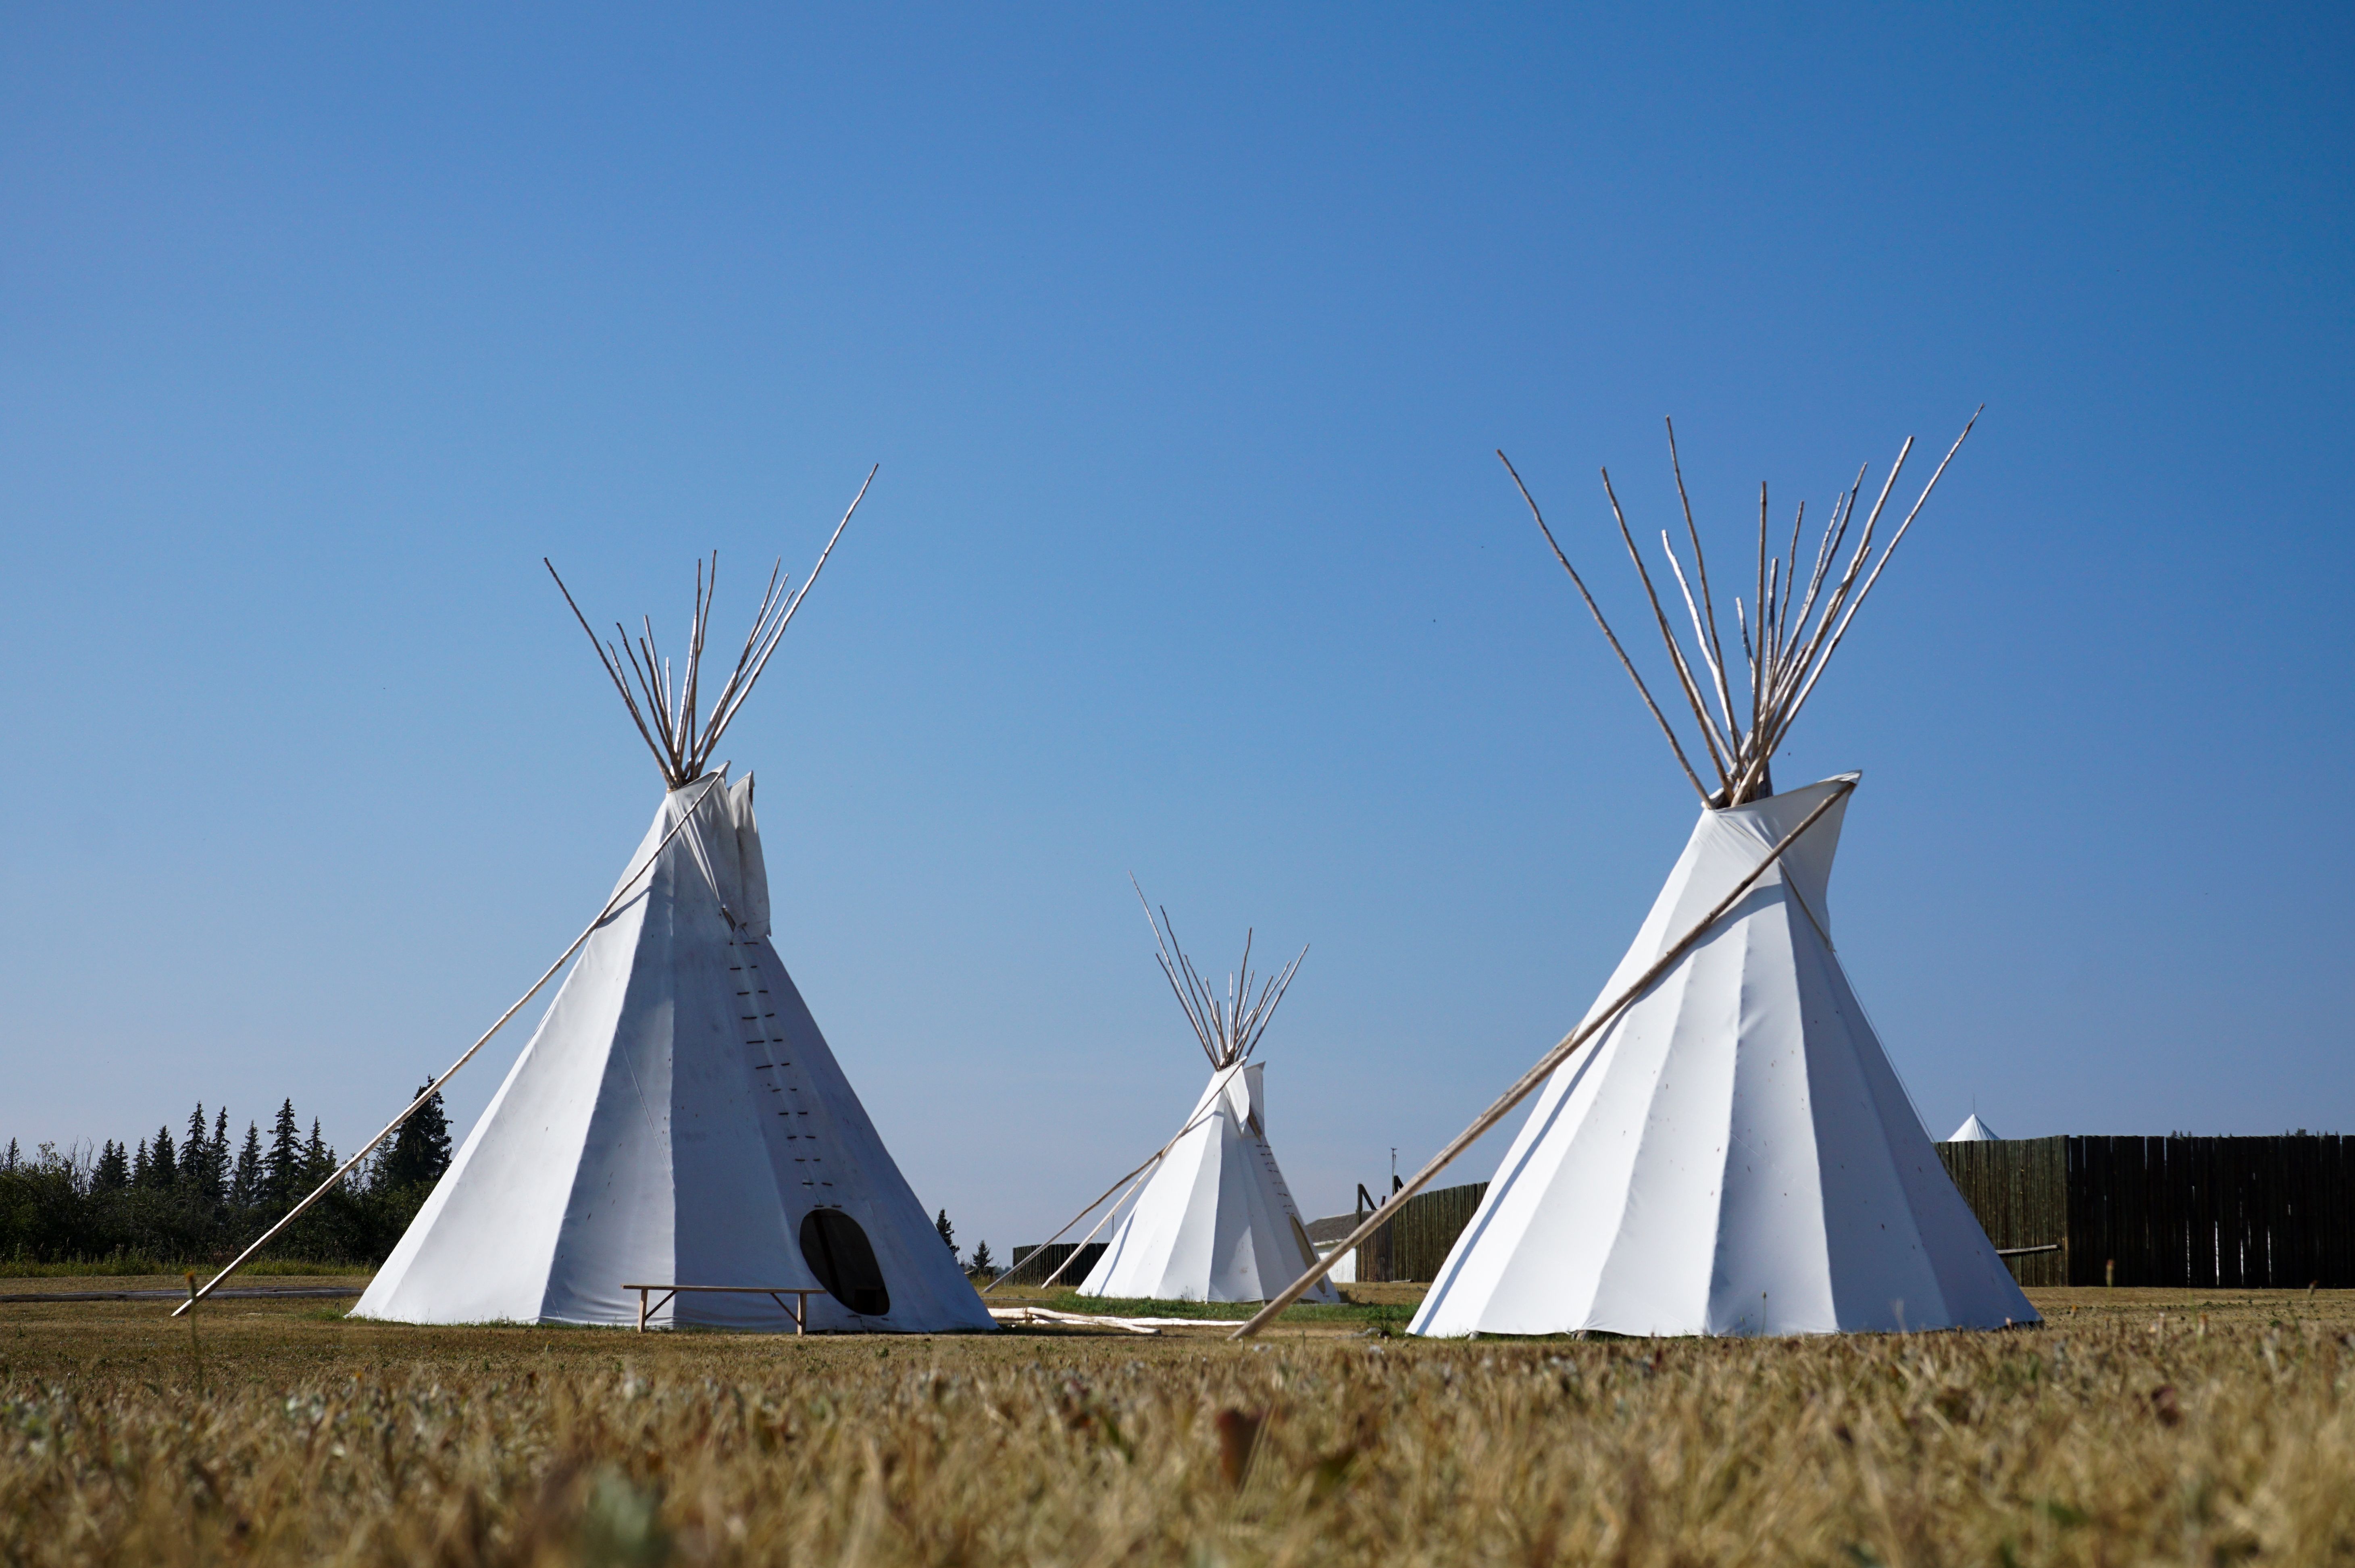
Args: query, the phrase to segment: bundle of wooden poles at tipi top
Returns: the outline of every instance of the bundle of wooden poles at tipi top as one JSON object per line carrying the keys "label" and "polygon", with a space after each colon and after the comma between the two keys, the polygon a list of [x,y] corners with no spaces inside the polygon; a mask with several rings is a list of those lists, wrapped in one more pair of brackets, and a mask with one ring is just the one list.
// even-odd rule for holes
{"label": "bundle of wooden poles at tipi top", "polygon": [[675,679],[671,662],[659,654],[650,619],[642,617],[643,633],[635,639],[617,620],[618,646],[600,640],[549,560],[542,559],[585,632],[671,789],[680,789],[700,777],[720,738],[740,710],[873,480],[879,464],[871,471],[800,588],[792,591],[778,559],[740,655],[700,726],[700,668],[717,584],[719,558],[715,550],[708,567],[699,560],[683,676]]}
{"label": "bundle of wooden poles at tipi top", "polygon": [[1254,930],[1248,928],[1239,971],[1228,976],[1227,995],[1222,999],[1202,980],[1180,947],[1165,906],[1157,920],[1132,874],[1132,885],[1154,927],[1159,965],[1214,1069],[1225,1068],[1247,1059],[1257,1045],[1306,952],[1306,945],[1279,974],[1260,983],[1257,997],[1252,995],[1256,977],[1249,966]]}
{"label": "bundle of wooden poles at tipi top", "polygon": [[1679,765],[1704,803],[1714,808],[1741,805],[1774,793],[1769,765],[1862,603],[1977,419],[1977,411],[1877,557],[1872,555],[1876,531],[1914,441],[1906,439],[1837,579],[1831,576],[1850,532],[1869,465],[1837,500],[1818,540],[1804,591],[1797,583],[1806,503],[1796,509],[1787,556],[1769,551],[1768,486],[1759,485],[1755,595],[1747,612],[1737,595],[1732,616],[1748,677],[1746,699],[1737,707],[1700,540],[1678,461],[1672,421],[1668,425],[1671,466],[1692,553],[1698,597],[1665,529],[1659,538],[1690,620],[1698,658],[1688,656],[1642,558],[1605,468],[1602,480],[1618,531],[1638,574],[1717,784],[1712,790],[1694,769],[1683,745],[1504,452],[1497,452],[1561,563],[1668,740]]}

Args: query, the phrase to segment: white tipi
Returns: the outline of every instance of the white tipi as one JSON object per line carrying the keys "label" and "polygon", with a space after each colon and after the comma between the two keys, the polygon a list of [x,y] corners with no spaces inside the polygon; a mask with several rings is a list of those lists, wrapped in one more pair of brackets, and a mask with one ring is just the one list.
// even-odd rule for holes
{"label": "white tipi", "polygon": [[[599,652],[662,768],[669,789],[620,887],[621,902],[591,938],[527,1045],[419,1214],[355,1308],[355,1316],[433,1324],[496,1320],[620,1324],[637,1320],[636,1284],[821,1288],[807,1305],[811,1329],[935,1331],[995,1326],[877,1134],[770,941],[769,893],[748,777],[732,785],[706,763],[809,586],[788,597],[774,573],[753,630],[706,724],[698,726],[698,673],[710,599],[699,568],[696,614],[683,677],[675,684],[651,641]],[[686,1292],[655,1311],[653,1322],[779,1328],[786,1321],[767,1296]],[[623,676],[628,664],[645,708]]]}
{"label": "white tipi", "polygon": [[[1210,1079],[1179,1131],[1140,1178],[1144,1185],[1079,1291],[1097,1297],[1237,1302],[1263,1300],[1314,1266],[1317,1257],[1268,1140],[1262,1064],[1250,1060],[1307,948],[1277,976],[1254,988],[1248,934],[1241,968],[1222,999],[1203,981],[1179,948],[1165,909],[1155,927],[1160,965],[1213,1069]],[[1337,1300],[1332,1287],[1320,1282],[1312,1298]]]}
{"label": "white tipi", "polygon": [[1734,611],[1752,684],[1740,722],[1688,504],[1698,599],[1663,534],[1700,650],[1689,657],[1651,596],[1679,685],[1699,725],[1718,788],[1704,788],[1639,675],[1636,681],[1703,800],[1689,842],[1603,997],[1615,1000],[1662,959],[1785,840],[1804,828],[1775,864],[1576,1054],[1556,1068],[1414,1319],[1416,1333],[1608,1331],[1635,1334],[1742,1334],[1999,1326],[2037,1317],[1947,1176],[1844,973],[1830,938],[1828,880],[1854,773],[1774,795],[1767,766],[1858,607],[1938,477],[1873,561],[1873,535],[1897,472],[1893,470],[1842,569],[1839,564],[1862,480],[1837,505],[1801,589],[1796,523],[1788,559],[1768,556],[1762,487],[1755,612]]}
{"label": "white tipi", "polygon": [[1973,1111],[1964,1123],[1955,1129],[1945,1142],[1999,1141],[2001,1138]]}

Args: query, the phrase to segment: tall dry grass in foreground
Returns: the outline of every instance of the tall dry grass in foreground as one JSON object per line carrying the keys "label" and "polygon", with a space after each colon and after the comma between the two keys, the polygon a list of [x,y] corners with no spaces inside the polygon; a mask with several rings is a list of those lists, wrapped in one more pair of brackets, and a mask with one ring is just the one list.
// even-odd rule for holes
{"label": "tall dry grass in foreground", "polygon": [[2346,1330],[2279,1301],[2196,1319],[2107,1312],[2013,1333],[1797,1341],[1460,1343],[1290,1337],[1252,1351],[1210,1339],[805,1340],[517,1330],[428,1332],[262,1313],[208,1323],[200,1394],[183,1326],[147,1317],[0,1319],[0,1558],[9,1563],[2322,1563],[2355,1560],[2355,1357]]}

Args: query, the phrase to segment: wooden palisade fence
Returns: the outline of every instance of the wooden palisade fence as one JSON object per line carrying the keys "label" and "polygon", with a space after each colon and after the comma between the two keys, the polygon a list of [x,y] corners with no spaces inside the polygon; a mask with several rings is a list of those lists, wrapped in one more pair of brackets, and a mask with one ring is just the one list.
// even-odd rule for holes
{"label": "wooden palisade fence", "polygon": [[[1013,1249],[1013,1259],[1004,1277],[1005,1283],[1014,1286],[1038,1285],[1060,1270],[1057,1287],[1075,1287],[1084,1279],[1104,1253],[1108,1244],[1094,1241],[1082,1247],[1068,1243],[1051,1244],[1044,1246],[1018,1245]],[[1083,1255],[1064,1267],[1075,1251]]]}
{"label": "wooden palisade fence", "polygon": [[[1936,1145],[1947,1171],[1998,1250],[2030,1249],[2008,1259],[2022,1285],[2254,1288],[2355,1287],[2355,1138],[2300,1134],[2259,1138],[2060,1137]],[[1358,1249],[1359,1281],[1433,1279],[1487,1189],[1477,1183],[1421,1193],[1400,1203],[1396,1216]]]}
{"label": "wooden palisade fence", "polygon": [[1433,1280],[1453,1245],[1475,1213],[1488,1183],[1482,1182],[1420,1192],[1395,1204],[1395,1216],[1358,1247],[1357,1279],[1361,1282]]}
{"label": "wooden palisade fence", "polygon": [[1947,1168],[1999,1248],[2062,1243],[2061,1252],[2013,1259],[2023,1283],[2204,1287],[2287,1288],[2355,1287],[2355,1138],[2303,1134],[2264,1138],[2180,1137],[2073,1137],[1938,1145]]}
{"label": "wooden palisade fence", "polygon": [[2302,1134],[2264,1138],[2183,1137],[2066,1137],[1938,1145],[1945,1164],[1999,1249],[2062,1243],[2061,1251],[2012,1259],[2022,1283],[2245,1288],[2355,1286],[2355,1139]]}
{"label": "wooden palisade fence", "polygon": [[2024,1249],[2060,1244],[2060,1250],[2016,1255],[2008,1260],[2022,1286],[2056,1286],[2069,1283],[2067,1145],[2073,1140],[2060,1136],[2033,1139],[1942,1143],[1935,1146],[1950,1175],[1997,1249]]}

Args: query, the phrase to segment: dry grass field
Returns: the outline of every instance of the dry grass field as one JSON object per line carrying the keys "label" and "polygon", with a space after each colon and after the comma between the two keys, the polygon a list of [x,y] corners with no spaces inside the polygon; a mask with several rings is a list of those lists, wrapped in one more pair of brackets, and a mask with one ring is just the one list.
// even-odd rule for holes
{"label": "dry grass field", "polygon": [[2355,1560],[2355,1303],[2346,1295],[2039,1291],[2048,1327],[1996,1334],[1765,1341],[1411,1341],[1384,1332],[1412,1292],[1390,1287],[1390,1311],[1327,1313],[1244,1348],[1211,1327],[1147,1338],[1043,1331],[964,1338],[834,1339],[518,1329],[432,1330],[345,1322],[333,1303],[250,1299],[208,1306],[196,1333],[151,1302],[0,1305],[0,1560],[9,1563],[2318,1563]]}

